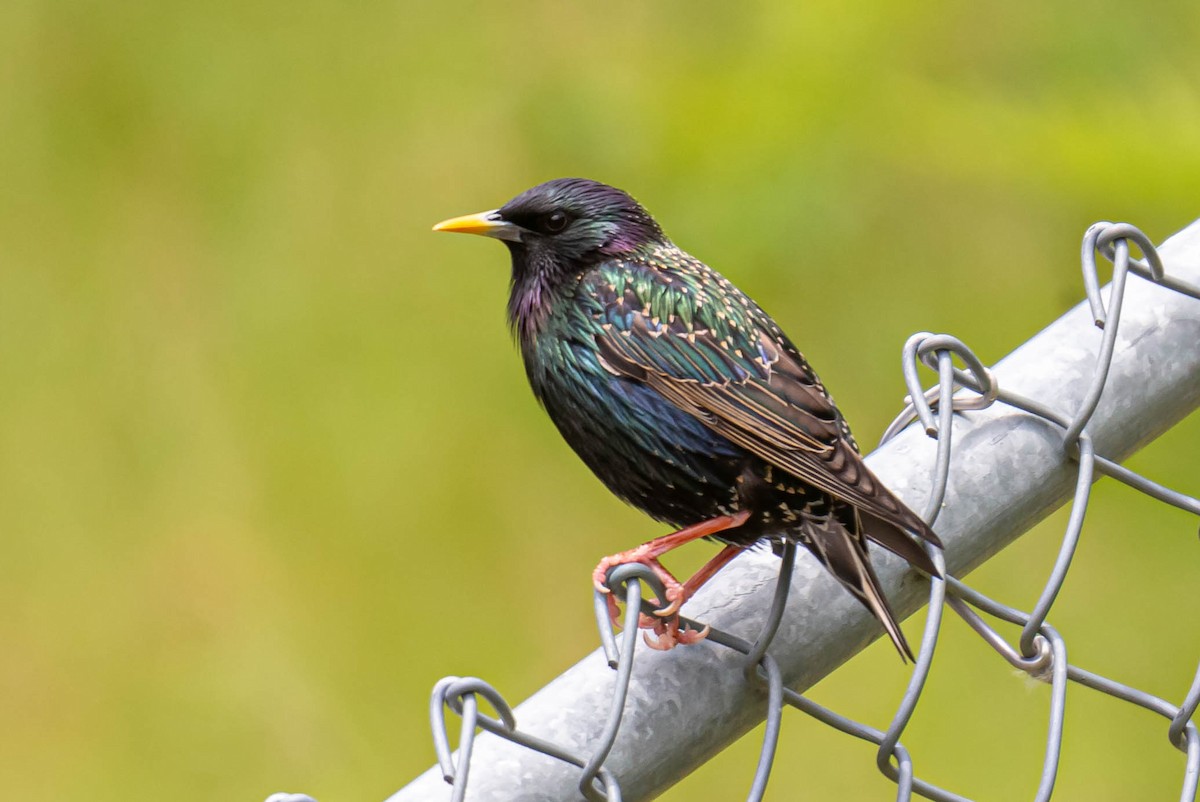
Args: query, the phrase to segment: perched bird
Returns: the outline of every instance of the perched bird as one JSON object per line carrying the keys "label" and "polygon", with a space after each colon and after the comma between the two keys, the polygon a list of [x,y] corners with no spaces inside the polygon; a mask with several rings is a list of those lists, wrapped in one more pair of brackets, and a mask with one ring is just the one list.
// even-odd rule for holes
{"label": "perched bird", "polygon": [[[512,271],[508,313],[532,389],[568,444],[616,496],[680,530],[600,561],[593,582],[604,591],[607,569],[626,562],[644,563],[664,581],[669,605],[639,623],[658,634],[649,644],[663,649],[701,639],[705,633],[680,629],[676,612],[697,588],[744,548],[765,540],[778,547],[788,540],[804,545],[881,623],[902,657],[913,657],[868,558],[867,539],[875,542],[932,576],[939,572],[914,536],[940,547],[938,536],[870,473],[843,417],[810,365],[770,316],[722,275],[672,244],[655,220],[626,192],[592,180],[570,178],[550,181],[529,189],[496,210],[445,220],[433,230],[478,234],[502,240],[512,253]],[[666,551],[703,536],[728,545],[691,579],[681,584],[658,561]],[[610,594],[610,612],[616,620],[618,609]]]}

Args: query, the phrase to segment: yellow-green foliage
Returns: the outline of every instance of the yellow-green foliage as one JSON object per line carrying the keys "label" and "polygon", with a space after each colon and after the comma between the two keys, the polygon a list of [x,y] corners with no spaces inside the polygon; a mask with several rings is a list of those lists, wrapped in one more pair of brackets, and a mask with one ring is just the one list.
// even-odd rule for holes
{"label": "yellow-green foliage", "polygon": [[[495,244],[430,234],[437,219],[492,207],[545,178],[582,174],[631,190],[677,242],[758,298],[811,359],[866,444],[901,404],[900,345],[914,329],[954,332],[992,362],[1081,297],[1077,239],[1094,219],[1131,220],[1159,240],[1200,215],[1200,4],[726,2],[350,3],[6,0],[0,6],[0,757],[0,798],[8,800],[259,800],[275,789],[305,790],[327,801],[381,799],[431,763],[425,695],[441,674],[481,674],[517,702],[594,645],[589,573],[596,559],[662,531],[610,497],[562,443],[533,402],[503,321],[508,257]],[[1175,699],[1185,691],[1199,650],[1196,522],[1119,487],[1103,485],[1054,620],[1081,664]],[[1047,687],[1028,687],[953,620],[908,743],[921,775],[983,800],[1030,797],[1043,749]],[[1062,799],[1174,798],[1184,767],[1158,718],[1077,690],[1068,703]],[[788,717],[772,787],[779,798],[888,798],[868,748],[794,714]],[[884,726],[908,674],[887,644],[876,645],[814,693],[838,710]],[[1052,563],[1060,515],[972,577],[1010,604],[1029,607]],[[749,738],[666,796],[671,800],[729,800],[745,792],[757,745]],[[1135,460],[1135,466],[1195,494],[1196,419]]]}

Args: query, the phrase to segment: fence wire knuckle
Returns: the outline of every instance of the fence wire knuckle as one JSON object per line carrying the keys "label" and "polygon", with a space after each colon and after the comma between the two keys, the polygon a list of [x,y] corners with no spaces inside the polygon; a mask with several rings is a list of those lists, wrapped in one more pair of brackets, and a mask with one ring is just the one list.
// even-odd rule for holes
{"label": "fence wire knuckle", "polygon": [[990,407],[998,396],[999,388],[994,375],[962,341],[950,335],[920,332],[911,336],[906,342],[902,351],[902,371],[909,395],[904,398],[905,407],[887,428],[879,443],[885,443],[913,422],[919,419],[928,437],[936,437],[939,427],[934,417],[934,406],[942,404],[941,398],[946,386],[945,380],[927,390],[922,389],[919,370],[920,363],[938,372],[943,353],[958,356],[967,368],[966,372],[950,364],[953,381],[962,387],[975,391],[978,395],[954,398],[952,403],[954,411],[980,410]]}
{"label": "fence wire knuckle", "polygon": [[[1101,406],[1115,352],[1129,274],[1199,301],[1200,288],[1171,274],[1154,244],[1138,228],[1126,223],[1099,222],[1087,229],[1080,249],[1084,289],[1100,340],[1091,378],[1070,412],[1053,408],[1062,401],[1040,401],[1000,387],[994,372],[961,339],[923,331],[910,337],[902,349],[902,370],[908,393],[902,411],[882,435],[884,444],[916,421],[937,445],[929,477],[916,477],[930,486],[922,517],[935,526],[953,476],[956,421],[963,415],[1000,405],[1061,435],[1062,458],[1076,464],[1071,510],[1056,557],[1033,607],[1027,612],[985,595],[947,572],[945,554],[926,543],[925,547],[942,576],[928,578],[926,618],[912,676],[891,720],[883,730],[841,715],[787,686],[784,671],[772,652],[792,587],[797,549],[793,543],[777,544],[780,559],[771,600],[753,638],[742,637],[708,623],[679,616],[680,628],[707,631],[706,639],[686,649],[723,650],[740,669],[750,703],[765,711],[763,739],[747,794],[749,802],[762,800],[777,752],[784,706],[792,707],[838,731],[875,745],[876,768],[896,785],[896,799],[902,802],[916,795],[940,802],[969,802],[969,798],[917,777],[915,756],[900,741],[919,706],[937,648],[946,608],[958,616],[979,639],[1012,667],[1050,686],[1044,759],[1034,800],[1050,800],[1058,775],[1068,684],[1073,683],[1147,709],[1167,720],[1167,741],[1186,756],[1180,800],[1195,800],[1200,776],[1200,736],[1193,718],[1200,704],[1200,665],[1179,706],[1131,686],[1068,663],[1067,641],[1048,621],[1080,545],[1093,479],[1104,474],[1160,502],[1200,515],[1200,500],[1151,480],[1097,454],[1089,427]],[[587,752],[520,730],[513,710],[496,690],[479,678],[446,677],[434,686],[429,712],[438,767],[454,802],[466,798],[477,728],[579,769],[574,781],[582,799],[613,802],[622,799],[618,776],[607,766],[627,715],[636,662],[659,659],[638,646],[639,618],[668,605],[667,593],[653,570],[630,563],[609,570],[606,591],[594,590],[593,604],[602,652],[613,677],[606,715],[595,712],[588,723]],[[458,751],[452,751],[444,717],[447,709],[462,718]],[[1112,263],[1112,280],[1107,291],[1101,291],[1096,254]],[[620,632],[614,631],[615,599],[624,603]],[[936,383],[925,389],[921,368],[934,372]],[[996,626],[1018,627],[1020,632],[1010,641]],[[495,710],[495,717],[480,711],[480,700]],[[393,800],[411,799],[402,791]],[[654,602],[642,598],[647,587]]]}

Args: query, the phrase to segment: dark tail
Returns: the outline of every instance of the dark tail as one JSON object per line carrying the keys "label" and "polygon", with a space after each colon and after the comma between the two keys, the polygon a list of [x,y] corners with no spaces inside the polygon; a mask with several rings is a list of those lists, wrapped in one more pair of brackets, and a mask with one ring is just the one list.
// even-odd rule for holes
{"label": "dark tail", "polygon": [[[920,543],[916,542],[899,524],[859,509],[861,524],[860,530],[867,538],[901,557],[915,567],[933,577],[942,578],[940,573]],[[916,521],[920,523],[924,531],[918,532],[924,539],[940,548],[942,543],[925,523],[913,516]]]}
{"label": "dark tail", "polygon": [[[897,622],[895,615],[881,589],[879,581],[868,556],[866,542],[861,533],[852,531],[834,517],[804,521],[803,532],[808,536],[812,551],[831,572],[880,622],[903,659],[914,660],[914,656]],[[936,569],[920,547],[896,528],[891,526],[921,557],[917,560],[910,559],[916,566],[936,575]],[[908,554],[897,550],[887,543],[882,544],[909,560]]]}

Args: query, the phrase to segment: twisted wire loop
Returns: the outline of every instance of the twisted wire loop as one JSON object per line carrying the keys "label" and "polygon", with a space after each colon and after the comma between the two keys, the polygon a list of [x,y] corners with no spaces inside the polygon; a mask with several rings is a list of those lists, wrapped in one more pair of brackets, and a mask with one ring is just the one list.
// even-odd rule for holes
{"label": "twisted wire loop", "polygon": [[[949,335],[922,332],[909,337],[902,352],[903,373],[909,393],[901,413],[884,432],[883,443],[916,421],[937,444],[924,519],[935,525],[950,483],[954,417],[1002,403],[1062,430],[1063,455],[1078,465],[1072,508],[1055,562],[1033,609],[1027,613],[992,599],[946,573],[943,553],[927,543],[925,547],[942,576],[930,578],[928,610],[913,675],[886,730],[851,720],[784,686],[780,666],[768,652],[787,604],[796,551],[796,544],[782,544],[780,567],[772,603],[758,637],[752,643],[713,627],[698,648],[726,648],[742,654],[744,680],[759,691],[767,713],[763,740],[747,800],[762,800],[777,749],[784,705],[791,706],[837,730],[876,745],[876,766],[897,785],[896,799],[905,802],[914,794],[940,802],[970,802],[967,798],[916,777],[913,757],[900,740],[918,705],[936,652],[945,608],[949,608],[1008,664],[1051,687],[1043,771],[1034,799],[1050,800],[1056,780],[1069,680],[1144,708],[1168,719],[1167,740],[1186,755],[1181,801],[1195,800],[1200,776],[1200,736],[1193,718],[1200,704],[1200,668],[1178,707],[1148,693],[1068,663],[1066,640],[1048,621],[1079,545],[1093,479],[1100,472],[1160,501],[1200,515],[1200,500],[1170,489],[1097,455],[1087,427],[1101,401],[1116,344],[1125,289],[1129,273],[1200,301],[1200,289],[1168,274],[1151,240],[1133,225],[1102,222],[1091,226],[1084,235],[1081,256],[1086,294],[1101,340],[1093,377],[1077,409],[1070,415],[1000,387],[992,371],[962,341]],[[578,791],[591,802],[619,802],[622,793],[616,777],[604,767],[619,733],[628,699],[637,651],[639,613],[651,613],[668,604],[663,586],[647,566],[621,565],[608,574],[609,591],[626,602],[619,642],[608,612],[606,593],[594,591],[595,618],[605,659],[616,674],[607,720],[585,755],[519,730],[510,707],[496,690],[478,678],[447,677],[434,685],[430,713],[437,761],[455,802],[465,798],[476,728],[580,768]],[[445,720],[446,708],[462,717],[459,750],[452,753]],[[1096,253],[1113,263],[1113,279],[1106,299],[1100,289]],[[1014,646],[984,616],[1021,628]],[[921,384],[920,365],[937,372],[938,383],[926,391]],[[707,625],[681,617],[681,628],[703,630]],[[496,718],[479,710],[480,698],[494,709]],[[1131,257],[1131,246],[1142,252],[1142,260]],[[655,600],[642,599],[647,588]]]}
{"label": "twisted wire loop", "polygon": [[[476,726],[509,741],[581,768],[587,764],[586,759],[556,744],[518,730],[511,707],[495,689],[483,680],[472,677],[463,678],[451,676],[438,681],[435,685],[431,697],[430,713],[435,750],[444,780],[452,786],[451,801],[460,802],[465,798]],[[589,788],[589,798],[615,802],[621,802],[620,789],[615,777],[606,769],[601,768],[594,774],[601,788]],[[445,724],[445,707],[463,718],[457,760],[451,750]],[[482,696],[498,712],[499,720],[478,711],[478,696]]]}
{"label": "twisted wire loop", "polygon": [[[609,753],[618,733],[636,653],[638,613],[649,613],[668,604],[665,589],[658,578],[648,567],[638,564],[626,564],[613,569],[608,575],[609,591],[619,594],[624,590],[626,606],[621,650],[614,649],[616,641],[603,593],[595,591],[596,622],[609,666],[619,671],[609,719],[590,760],[581,775],[580,787],[589,800],[595,798],[589,791],[591,776]],[[716,628],[708,627],[707,641],[739,652],[746,656],[742,669],[748,681],[767,692],[767,712],[763,743],[747,799],[756,802],[764,797],[781,730],[784,689],[781,670],[767,650],[781,622],[790,587],[796,552],[795,543],[785,542],[782,546],[779,572],[771,606],[761,632],[753,643]],[[643,600],[638,582],[645,582],[654,592],[656,603]],[[707,628],[691,619],[680,617],[682,628],[700,630]]]}

